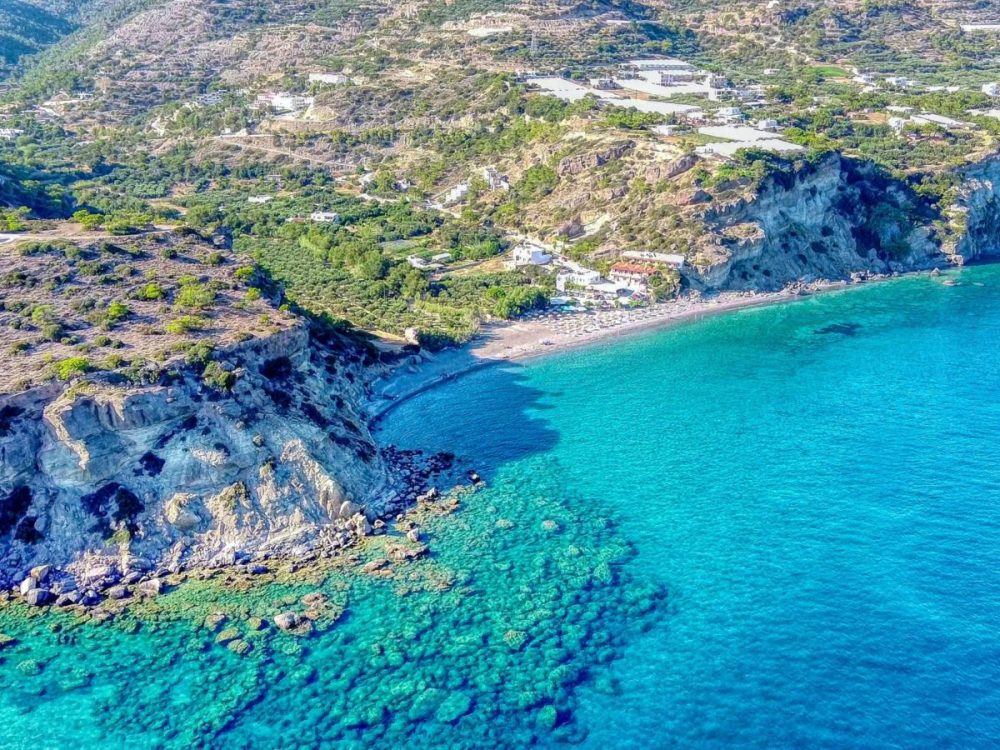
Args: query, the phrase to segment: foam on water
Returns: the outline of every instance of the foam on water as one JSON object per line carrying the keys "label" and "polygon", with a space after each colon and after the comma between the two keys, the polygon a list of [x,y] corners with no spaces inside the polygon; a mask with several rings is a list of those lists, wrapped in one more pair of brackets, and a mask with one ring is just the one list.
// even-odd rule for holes
{"label": "foam on water", "polygon": [[[480,371],[399,407],[384,426],[384,437],[406,447],[452,450],[471,459],[490,487],[463,500],[458,513],[425,519],[434,554],[384,579],[336,569],[247,591],[217,579],[178,588],[137,619],[126,616],[100,626],[74,624],[69,617],[0,613],[0,631],[19,639],[0,650],[0,745],[7,747],[377,746],[490,747],[558,746],[607,747],[994,746],[1000,737],[1000,575],[1000,475],[1000,268],[962,270],[955,288],[927,278],[905,280],[769,308],[749,310],[526,364]],[[272,617],[317,590],[328,597],[314,634],[302,638],[253,628],[252,617]],[[251,647],[241,656],[228,647],[234,637]]]}

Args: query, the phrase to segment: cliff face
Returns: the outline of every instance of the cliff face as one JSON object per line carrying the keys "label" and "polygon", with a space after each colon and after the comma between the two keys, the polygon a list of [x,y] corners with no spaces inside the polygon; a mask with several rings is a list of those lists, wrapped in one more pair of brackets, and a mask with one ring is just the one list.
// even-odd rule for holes
{"label": "cliff face", "polygon": [[737,290],[778,290],[794,282],[824,279],[846,279],[854,275],[883,274],[931,267],[947,263],[931,223],[936,217],[918,197],[903,184],[886,178],[869,166],[833,155],[793,173],[780,173],[767,178],[753,197],[708,209],[704,220],[713,231],[686,274],[694,288]]}
{"label": "cliff face", "polygon": [[368,525],[362,512],[374,517],[394,502],[389,472],[357,408],[364,396],[362,372],[372,363],[353,344],[334,338],[319,342],[302,326],[226,350],[219,364],[237,376],[230,392],[205,385],[195,373],[182,373],[169,385],[133,388],[90,382],[77,387],[49,386],[0,399],[0,573],[10,584],[34,565],[48,562],[66,567],[82,579],[105,574],[110,566],[124,571],[222,562],[343,544]]}
{"label": "cliff face", "polygon": [[954,260],[960,263],[964,262],[995,259],[1000,256],[1000,157],[996,157],[972,166],[960,172],[962,187],[959,198],[953,209],[957,222],[964,225],[964,232],[954,248]]}

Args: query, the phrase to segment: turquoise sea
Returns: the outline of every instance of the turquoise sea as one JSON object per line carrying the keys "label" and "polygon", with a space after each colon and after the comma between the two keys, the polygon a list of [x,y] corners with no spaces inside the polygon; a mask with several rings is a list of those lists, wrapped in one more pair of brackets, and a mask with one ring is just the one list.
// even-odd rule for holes
{"label": "turquoise sea", "polygon": [[[1000,740],[1000,267],[978,267],[949,274],[956,287],[928,277],[905,279],[716,317],[522,364],[486,368],[403,404],[383,423],[382,437],[403,447],[454,451],[482,473],[489,487],[463,499],[457,513],[425,519],[433,556],[387,578],[331,573],[250,592],[228,591],[223,583],[184,585],[165,597],[157,620],[122,618],[98,626],[10,611],[0,614],[0,631],[18,640],[0,649],[0,747],[192,747],[455,747],[708,748],[734,747],[991,748]],[[251,617],[271,617],[314,590],[327,595],[328,618],[307,638],[254,629]],[[252,647],[240,656],[225,646],[236,636]]]}

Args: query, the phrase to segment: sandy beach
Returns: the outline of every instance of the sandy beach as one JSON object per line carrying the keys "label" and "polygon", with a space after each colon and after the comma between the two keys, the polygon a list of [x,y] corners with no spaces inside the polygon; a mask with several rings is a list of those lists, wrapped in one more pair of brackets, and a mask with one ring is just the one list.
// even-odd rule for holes
{"label": "sandy beach", "polygon": [[402,363],[387,377],[375,382],[371,424],[376,423],[395,407],[416,395],[482,367],[552,354],[672,324],[735,310],[787,301],[820,291],[845,288],[847,282],[824,282],[768,293],[728,292],[700,298],[686,296],[672,301],[639,308],[574,312],[547,311],[530,314],[518,320],[488,325],[464,346],[435,353],[423,352]]}

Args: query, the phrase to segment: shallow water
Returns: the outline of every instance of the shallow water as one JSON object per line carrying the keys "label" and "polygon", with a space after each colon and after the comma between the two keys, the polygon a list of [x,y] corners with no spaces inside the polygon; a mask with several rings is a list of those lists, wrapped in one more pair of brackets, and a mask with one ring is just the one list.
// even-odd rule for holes
{"label": "shallow water", "polygon": [[[1000,471],[1000,268],[974,268],[956,274],[960,287],[914,278],[728,315],[528,363],[482,370],[400,406],[384,423],[384,437],[407,447],[453,450],[472,459],[490,487],[463,499],[458,513],[425,519],[434,555],[381,579],[349,571],[330,571],[246,593],[217,580],[180,587],[158,602],[158,611],[97,626],[10,611],[0,614],[0,630],[19,641],[0,650],[0,747],[165,747],[394,746],[405,741],[433,747],[863,747],[994,746],[1000,738],[1000,575]],[[252,629],[250,618],[298,608],[300,596],[315,590],[329,597],[313,635],[302,637]],[[225,647],[232,636],[252,647],[241,656]],[[208,628],[205,617],[219,611],[228,619]]]}

